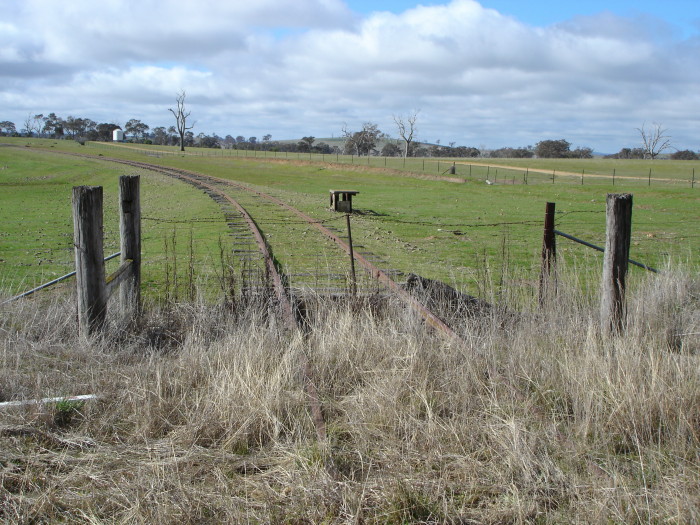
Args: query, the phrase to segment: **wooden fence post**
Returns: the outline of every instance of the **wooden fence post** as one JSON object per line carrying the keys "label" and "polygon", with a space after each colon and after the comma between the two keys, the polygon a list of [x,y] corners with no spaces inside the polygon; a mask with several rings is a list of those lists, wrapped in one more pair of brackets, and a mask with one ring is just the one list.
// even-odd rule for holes
{"label": "wooden fence post", "polygon": [[140,198],[140,176],[121,176],[119,180],[120,194],[120,216],[121,264],[124,264],[127,260],[131,260],[131,277],[120,285],[120,303],[123,311],[133,315],[139,315],[141,306],[140,292],[141,272],[141,221]]}
{"label": "wooden fence post", "polygon": [[350,259],[351,269],[351,292],[354,297],[357,293],[357,289],[355,268],[354,261],[354,253],[352,239],[350,217],[350,213],[346,214],[346,219],[348,235],[348,242]]}
{"label": "wooden fence post", "polygon": [[540,305],[544,304],[548,288],[549,290],[552,283],[551,275],[552,273],[552,266],[556,266],[556,257],[555,218],[555,203],[547,201],[546,205],[544,229],[542,252],[542,263],[540,276],[539,299]]}
{"label": "wooden fence post", "polygon": [[103,250],[103,196],[102,187],[79,186],[73,187],[72,200],[74,227],[74,241],[78,302],[78,310],[79,330],[82,335],[89,335],[102,329],[105,322],[107,297],[105,283],[105,274]]}
{"label": "wooden fence post", "polygon": [[626,276],[628,265],[631,234],[632,194],[608,194],[606,205],[606,238],[602,282],[601,313],[601,330],[606,333],[618,333],[623,330],[626,310],[625,300]]}

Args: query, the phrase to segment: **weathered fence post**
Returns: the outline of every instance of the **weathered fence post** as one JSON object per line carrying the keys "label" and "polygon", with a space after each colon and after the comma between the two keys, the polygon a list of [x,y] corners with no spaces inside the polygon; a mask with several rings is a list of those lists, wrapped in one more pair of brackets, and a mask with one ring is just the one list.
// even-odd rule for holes
{"label": "weathered fence post", "polygon": [[547,293],[552,284],[551,273],[552,275],[552,266],[556,266],[556,257],[555,218],[555,203],[547,201],[546,205],[542,253],[542,262],[540,276],[539,299],[540,305],[544,304]]}
{"label": "weathered fence post", "polygon": [[601,331],[608,333],[618,333],[623,330],[626,310],[625,301],[626,277],[628,266],[631,235],[632,194],[608,194],[606,206],[606,238],[602,282],[601,313]]}
{"label": "weathered fence post", "polygon": [[107,295],[105,284],[105,272],[103,250],[103,196],[102,187],[79,186],[73,188],[72,201],[74,225],[74,239],[78,304],[79,332],[84,335],[89,335],[102,329],[105,324]]}
{"label": "weathered fence post", "polygon": [[141,253],[141,221],[140,198],[140,176],[121,176],[119,180],[120,192],[120,214],[121,264],[124,264],[127,260],[131,260],[131,277],[120,285],[120,303],[123,311],[133,315],[138,315],[140,311]]}
{"label": "weathered fence post", "polygon": [[357,292],[356,276],[354,260],[354,253],[352,239],[350,217],[350,213],[346,214],[346,219],[348,235],[348,242],[350,259],[351,269],[351,292],[354,297]]}

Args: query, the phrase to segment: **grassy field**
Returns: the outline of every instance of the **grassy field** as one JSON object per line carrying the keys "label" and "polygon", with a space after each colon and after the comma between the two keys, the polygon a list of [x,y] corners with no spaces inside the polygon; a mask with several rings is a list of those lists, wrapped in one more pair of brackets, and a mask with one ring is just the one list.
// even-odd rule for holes
{"label": "grassy field", "polygon": [[[328,212],[328,188],[359,189],[353,239],[400,269],[443,279],[500,303],[481,310],[445,308],[459,338],[443,340],[387,293],[355,298],[306,295],[304,331],[286,329],[274,314],[274,305],[257,296],[240,303],[208,300],[225,230],[220,207],[190,186],[146,171],[142,175],[144,257],[150,297],[142,316],[126,324],[116,308],[109,310],[108,330],[92,338],[79,336],[71,294],[49,294],[0,306],[0,402],[85,394],[97,396],[90,402],[65,401],[0,407],[0,521],[7,523],[248,523],[252,524],[565,523],[695,523],[700,521],[700,288],[697,271],[699,191],[672,185],[618,187],[635,193],[632,257],[670,269],[658,275],[632,269],[623,334],[601,333],[597,286],[600,258],[585,248],[559,242],[562,259],[557,293],[540,306],[519,300],[535,291],[545,201],[557,202],[559,229],[602,244],[606,185],[544,184],[513,185],[428,178],[423,174],[340,164],[215,156],[148,156],[134,149],[104,149],[44,140],[18,148],[0,147],[0,259],[5,291],[68,269],[71,259],[70,193],[72,185],[99,184],[105,186],[107,250],[116,249],[116,180],[136,170],[103,161],[100,154],[162,163],[229,178],[273,194],[332,225],[342,227],[344,216]],[[284,260],[303,236],[306,251],[312,235],[281,216],[259,215],[263,230]],[[173,294],[174,264],[197,268],[196,294]],[[320,436],[310,410],[308,380],[315,386],[325,422],[325,436]],[[96,154],[90,159],[56,155],[55,150]]]}
{"label": "grassy field", "polygon": [[[118,176],[126,174],[137,174],[138,170],[102,161],[53,154],[35,148],[0,148],[0,219],[3,225],[0,235],[0,279],[5,293],[17,293],[70,272],[74,267],[72,210],[71,205],[72,186],[97,185],[104,187],[104,255],[119,252],[118,199]],[[142,251],[144,260],[143,279],[146,295],[162,294],[166,267],[172,267],[174,255],[185,266],[193,250],[201,264],[198,279],[214,280],[213,270],[220,259],[219,238],[227,236],[220,208],[208,198],[184,184],[148,171],[142,179],[143,235]],[[108,272],[119,264],[115,261],[109,263]]]}
{"label": "grassy field", "polygon": [[[4,192],[3,219],[8,226],[3,236],[3,275],[7,282],[38,281],[63,270],[52,265],[55,249],[63,249],[62,264],[70,263],[70,185],[82,183],[96,184],[105,179],[108,199],[116,199],[116,175],[127,169],[94,160],[65,159],[44,153],[54,149],[139,160],[193,170],[238,181],[275,195],[314,216],[344,230],[344,218],[327,211],[328,189],[359,189],[353,221],[353,238],[363,249],[382,258],[386,267],[440,279],[477,294],[486,277],[501,285],[510,279],[531,290],[537,279],[545,202],[557,202],[557,229],[599,245],[604,245],[605,197],[608,192],[630,192],[634,194],[632,258],[656,268],[679,263],[696,269],[700,237],[694,225],[700,221],[700,189],[678,184],[653,184],[622,177],[613,182],[596,178],[596,184],[576,183],[562,176],[563,183],[514,184],[486,184],[479,178],[433,178],[429,175],[356,165],[220,155],[198,156],[195,149],[184,155],[158,155],[156,148],[149,148],[147,157],[142,146],[81,146],[69,141],[35,141],[30,148],[0,150],[0,162],[9,168],[2,172],[3,184],[12,184],[13,192]],[[177,233],[176,248],[186,249],[190,230],[194,233],[197,257],[217,254],[222,229],[204,220],[221,216],[216,207],[190,187],[148,174],[143,215],[154,222],[144,225],[149,237],[145,255],[153,266],[165,260],[165,239],[174,229]],[[600,267],[598,253],[560,238],[559,253],[571,266]],[[256,219],[274,244],[281,239],[298,244],[301,237],[291,239],[284,223],[263,216]],[[637,161],[595,161],[596,171],[611,168],[630,174],[641,166]],[[575,171],[584,161],[550,161],[522,163],[522,167],[550,166],[562,171]],[[38,190],[43,204],[37,207],[25,205]],[[55,206],[64,210],[60,222],[47,216]],[[661,160],[652,164],[672,171],[679,164]],[[157,204],[154,196],[167,191],[169,198],[165,204]],[[288,263],[284,255],[293,249],[278,245],[282,265]],[[54,247],[50,253],[41,252],[47,242]],[[108,246],[117,240],[107,231]],[[112,207],[107,220],[117,220]],[[33,186],[21,185],[28,176]],[[633,276],[644,272],[633,269]],[[162,275],[162,267],[153,275]]]}
{"label": "grassy field", "polygon": [[[185,152],[185,156],[252,158],[263,160],[289,160],[338,163],[359,167],[383,168],[433,176],[449,176],[449,170],[454,162],[457,178],[499,181],[503,183],[528,184],[552,183],[553,174],[555,184],[569,184],[582,185],[594,184],[619,185],[629,187],[668,184],[691,187],[700,183],[700,161],[644,160],[626,160],[595,158],[591,159],[523,159],[461,158],[416,158],[358,157],[350,155],[330,155],[241,150],[219,150],[190,148]],[[106,151],[115,150],[122,151],[126,148],[142,154],[169,156],[183,156],[175,147],[128,144],[90,143]]]}

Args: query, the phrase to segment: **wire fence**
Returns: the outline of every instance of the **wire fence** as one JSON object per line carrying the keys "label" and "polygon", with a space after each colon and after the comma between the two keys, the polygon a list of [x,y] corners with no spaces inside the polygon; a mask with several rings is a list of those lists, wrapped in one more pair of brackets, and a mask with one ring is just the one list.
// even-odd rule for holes
{"label": "wire fence", "polygon": [[[482,181],[488,184],[503,185],[562,184],[575,185],[638,186],[666,185],[685,186],[693,189],[697,186],[696,173],[700,178],[700,164],[689,161],[638,161],[594,160],[586,167],[587,160],[580,160],[581,168],[573,168],[574,164],[566,163],[559,167],[546,168],[527,165],[520,159],[484,159],[424,157],[390,157],[371,155],[365,156],[275,151],[263,149],[216,149],[191,147],[182,152],[174,148],[160,147],[147,148],[137,145],[88,142],[87,146],[133,152],[152,158],[173,157],[220,157],[332,163],[357,167],[381,168],[458,181]],[[550,164],[550,159],[545,159],[542,164]]]}
{"label": "wire fence", "polygon": [[[541,216],[534,214],[521,220],[482,221],[478,220],[449,220],[442,222],[439,217],[434,220],[413,220],[388,215],[374,216],[370,214],[364,215],[359,211],[364,221],[376,224],[382,232],[391,229],[391,224],[424,228],[426,239],[431,233],[427,230],[437,231],[436,236],[446,235],[455,240],[465,240],[460,249],[465,253],[462,259],[452,256],[440,259],[434,251],[425,248],[409,252],[411,260],[421,264],[423,268],[436,268],[442,265],[449,271],[456,271],[449,267],[474,268],[479,262],[479,258],[488,256],[493,260],[511,257],[519,264],[529,259],[534,261],[541,241]],[[641,251],[639,258],[654,266],[661,264],[678,242],[680,236],[677,232],[685,230],[680,240],[697,247],[700,236],[696,229],[687,228],[693,213],[691,209],[687,220],[665,221],[664,225],[669,226],[671,231],[660,230],[657,223],[636,214],[633,233],[637,245],[633,249]],[[596,210],[566,209],[558,210],[556,217],[558,232],[566,231],[569,235],[587,239],[592,244],[604,244],[604,208],[599,206]],[[440,163],[441,167],[456,166],[457,175],[462,170],[473,178],[481,177],[496,184],[509,184],[508,179],[503,177],[503,169],[479,165],[466,164],[450,163],[437,159],[405,159],[387,158],[395,163],[416,162],[422,163],[426,161]],[[221,217],[203,216],[187,219],[152,217],[143,217],[142,220],[162,225],[161,232],[166,232],[169,227],[191,227],[221,224]],[[270,216],[258,219],[260,226],[305,225],[304,221]],[[349,156],[336,155],[290,154],[286,157],[307,157],[311,160],[320,160],[332,157],[348,160]],[[238,150],[220,150],[231,156],[251,156],[252,151]],[[525,169],[525,183],[533,183],[534,178],[546,174],[529,172]],[[322,224],[343,221],[343,216],[339,215],[319,220]],[[281,158],[284,153],[276,152],[262,152],[269,158]],[[121,148],[125,146],[100,143],[94,147]],[[383,158],[371,157],[365,160],[369,163],[387,161]],[[131,148],[140,154],[154,152],[144,148]],[[385,233],[380,233],[380,238],[371,239],[370,243],[385,242],[381,237]],[[501,239],[501,243],[492,241],[495,236]],[[406,246],[415,242],[411,239],[407,239]],[[481,242],[489,236],[489,243]],[[559,176],[555,175],[555,184]],[[402,241],[398,238],[391,241]]]}

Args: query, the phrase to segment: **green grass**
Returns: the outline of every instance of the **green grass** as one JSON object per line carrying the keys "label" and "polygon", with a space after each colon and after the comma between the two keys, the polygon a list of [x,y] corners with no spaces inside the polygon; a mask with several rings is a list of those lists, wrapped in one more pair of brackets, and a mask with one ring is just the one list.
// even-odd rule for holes
{"label": "green grass", "polygon": [[[515,178],[517,183],[522,183],[524,170],[542,170],[542,172],[527,172],[529,183],[551,183],[553,173],[557,184],[567,183],[580,185],[583,178],[583,185],[599,184],[612,185],[614,175],[616,184],[630,186],[653,186],[673,184],[683,185],[690,188],[695,170],[696,186],[700,180],[700,162],[690,161],[655,160],[624,160],[596,158],[592,159],[478,159],[466,161],[466,164],[472,164],[472,172],[474,176],[485,176],[484,165],[507,166],[513,169],[498,168],[498,173],[493,167],[489,170],[492,181],[499,173],[504,180]],[[468,173],[468,168],[464,169],[465,161],[459,162],[458,173]],[[648,181],[651,170],[651,182]]]}
{"label": "green grass", "polygon": [[[539,264],[544,208],[547,201],[557,202],[557,227],[561,230],[599,245],[604,245],[605,216],[605,197],[608,192],[632,192],[635,196],[632,258],[653,266],[664,266],[669,259],[687,261],[695,259],[700,243],[697,233],[691,226],[700,219],[700,194],[698,190],[672,185],[643,185],[626,183],[586,185],[575,184],[487,185],[475,179],[460,183],[423,179],[365,168],[323,164],[269,162],[261,159],[240,159],[224,157],[182,157],[158,159],[164,164],[179,166],[245,182],[275,194],[322,220],[330,217],[327,208],[328,189],[344,187],[361,191],[355,200],[356,209],[363,213],[353,217],[355,241],[385,259],[396,268],[446,280],[455,280],[474,289],[474,279],[481,278],[487,265],[500,280],[500,270],[505,262],[509,268],[530,270],[533,277]],[[580,260],[599,260],[597,253],[560,238],[560,254]]]}
{"label": "green grass", "polygon": [[[591,159],[526,159],[472,158],[412,158],[358,157],[350,155],[330,155],[240,150],[220,150],[188,148],[183,155],[201,157],[224,157],[289,160],[321,162],[334,162],[359,167],[384,168],[435,176],[450,176],[448,171],[454,162],[457,177],[466,178],[498,180],[523,184],[526,177],[529,184],[551,183],[554,174],[555,184],[581,184],[582,175],[584,186],[589,184],[649,186],[650,170],[652,186],[660,184],[674,184],[691,186],[694,175],[696,185],[700,183],[700,161],[675,161],[664,159],[652,161],[644,160],[626,160],[595,158]],[[169,156],[183,156],[177,147],[130,144],[91,143],[91,146],[108,151],[119,151],[130,150],[135,153]]]}
{"label": "green grass", "polygon": [[[526,288],[536,286],[545,202],[557,203],[557,229],[596,244],[604,245],[606,193],[627,191],[634,194],[632,259],[660,268],[670,261],[687,263],[696,268],[700,237],[693,226],[700,220],[700,188],[677,184],[659,184],[619,177],[615,182],[595,178],[596,184],[577,183],[574,177],[556,177],[554,182],[487,185],[476,175],[460,183],[425,178],[422,174],[329,163],[220,155],[197,156],[198,151],[190,148],[185,155],[153,156],[161,147],[144,148],[140,145],[81,146],[69,141],[35,141],[26,150],[0,149],[0,164],[13,164],[16,156],[28,163],[0,173],[3,184],[11,174],[17,189],[3,206],[4,221],[16,216],[29,216],[5,232],[3,239],[14,255],[4,255],[2,274],[16,283],[18,277],[32,275],[35,282],[47,277],[36,257],[44,258],[40,242],[58,244],[64,251],[63,263],[72,261],[68,252],[72,228],[68,211],[49,229],[49,206],[33,210],[30,203],[38,191],[46,199],[61,200],[63,210],[70,210],[70,187],[81,173],[94,175],[94,185],[105,181],[105,194],[116,200],[116,174],[130,172],[126,168],[90,160],[56,158],[59,174],[50,179],[23,182],[37,161],[28,152],[40,147],[133,159],[193,170],[239,181],[269,193],[344,231],[343,216],[328,211],[328,189],[358,189],[353,220],[353,237],[358,249],[381,256],[386,267],[448,281],[473,292],[480,292],[486,278],[505,285],[508,279],[518,281]],[[189,186],[149,174],[147,180],[154,185],[143,201],[144,217],[183,222],[146,224],[154,232],[143,250],[146,261],[164,260],[164,238],[176,228],[178,252],[185,256],[192,219],[217,216],[218,208]],[[259,224],[271,240],[274,252],[283,265],[291,265],[290,254],[296,250],[315,251],[319,236],[290,233],[289,225],[277,218],[257,217]],[[642,165],[637,161],[550,161],[542,160],[519,161],[519,168],[545,166],[572,171],[584,164],[600,172],[613,166],[619,172],[632,173]],[[593,251],[559,237],[558,253],[574,265],[597,267],[601,256]],[[198,256],[217,253],[221,229],[210,223],[192,228]],[[643,164],[666,169],[670,178],[674,166],[690,167],[693,163],[658,161]],[[158,204],[153,196],[166,191],[169,199]],[[32,177],[46,176],[51,170],[48,164]],[[162,270],[150,274],[151,284],[162,277]],[[62,192],[46,194],[60,185]],[[106,236],[114,246],[116,237]],[[632,269],[633,276],[644,271]]]}
{"label": "green grass", "polygon": [[[118,209],[118,176],[126,174],[136,174],[138,170],[96,159],[83,159],[51,154],[33,148],[21,149],[0,148],[0,219],[3,225],[0,235],[0,278],[3,289],[10,293],[17,293],[70,272],[75,267],[72,243],[73,230],[71,204],[72,186],[97,185],[104,187],[104,255],[119,252]],[[220,208],[207,197],[183,183],[149,172],[142,172],[142,251],[144,260],[143,283],[147,295],[156,289],[161,293],[167,259],[172,259],[173,247],[181,260],[186,262],[190,249],[190,231],[193,237],[192,246],[199,260],[217,260],[219,256],[218,238],[227,234]],[[115,260],[108,263],[107,272],[113,271],[119,263]],[[214,263],[203,268],[209,276]],[[169,253],[164,249],[167,241]]]}
{"label": "green grass", "polygon": [[[77,328],[73,298],[50,294],[47,301],[19,301],[3,306],[0,322],[0,402],[95,393],[95,401],[4,408],[0,439],[1,520],[8,523],[105,522],[173,523],[569,523],[680,523],[698,522],[700,388],[699,289],[697,275],[677,270],[656,276],[632,270],[641,279],[628,295],[625,336],[601,337],[597,292],[580,286],[594,280],[597,255],[561,243],[569,265],[560,273],[557,296],[517,317],[498,308],[450,319],[462,340],[443,341],[390,296],[342,300],[308,294],[305,332],[291,330],[271,319],[268,305],[241,309],[189,300],[148,307],[140,321],[126,327],[112,322],[104,337],[82,338]],[[155,160],[240,180],[280,196],[322,219],[343,220],[326,209],[328,186],[351,186],[361,191],[354,223],[356,240],[408,270],[418,268],[428,276],[448,275],[452,264],[468,265],[471,252],[476,264],[493,266],[493,271],[471,268],[487,295],[516,296],[524,286],[508,277],[537,260],[545,200],[557,201],[559,227],[570,233],[602,237],[605,187],[562,185],[504,186],[425,180],[383,172],[315,164],[275,164],[260,160],[186,158]],[[114,209],[117,175],[135,170],[95,160],[49,154],[34,147],[23,149],[0,148],[0,191],[2,276],[23,264],[28,276],[39,270],[34,253],[42,239],[70,259],[70,186],[102,183]],[[192,220],[214,218],[219,211],[206,196],[177,181],[144,172],[142,185],[146,270],[162,292],[166,258],[174,253],[163,246],[175,227],[177,253],[184,259]],[[672,187],[635,189],[633,257],[674,249],[691,260],[697,258],[697,193]],[[201,222],[191,228],[201,257],[222,233],[216,223]],[[306,375],[319,393],[327,439],[319,439],[309,408]],[[261,215],[262,226],[274,241],[289,232],[289,223]],[[106,212],[106,230],[113,245],[116,210]],[[67,150],[85,151],[76,145],[59,145]]]}

